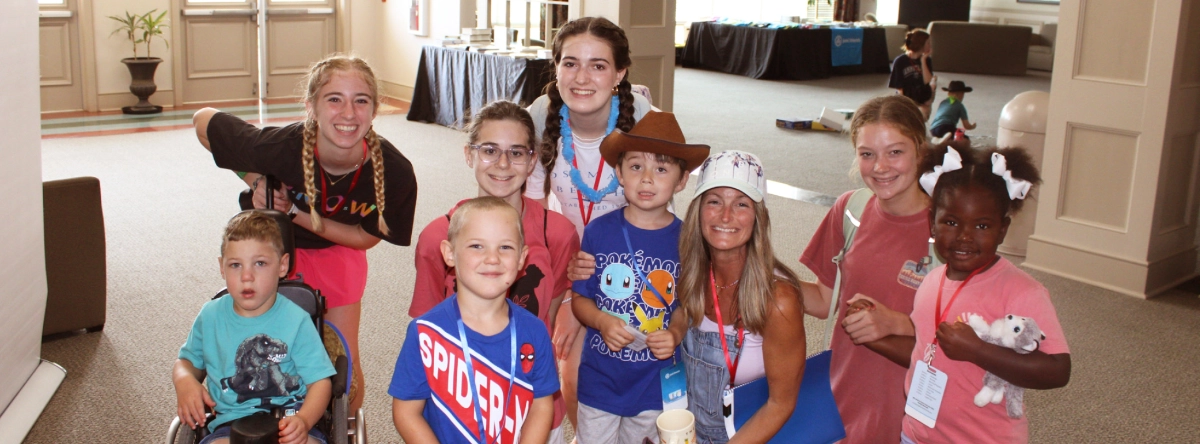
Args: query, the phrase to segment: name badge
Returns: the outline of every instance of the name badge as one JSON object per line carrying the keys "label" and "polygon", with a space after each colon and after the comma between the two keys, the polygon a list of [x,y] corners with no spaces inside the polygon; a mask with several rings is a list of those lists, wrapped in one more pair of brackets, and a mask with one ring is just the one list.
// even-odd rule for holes
{"label": "name badge", "polygon": [[675,409],[687,409],[688,405],[686,373],[683,362],[680,361],[673,365],[660,370],[660,384],[662,391],[663,411]]}
{"label": "name badge", "polygon": [[736,432],[736,429],[734,425],[734,392],[732,388],[728,387],[723,390],[722,397],[724,423],[728,437],[732,439]]}
{"label": "name badge", "polygon": [[924,361],[918,361],[914,363],[915,367],[912,381],[904,412],[930,428],[934,428],[940,410],[940,406],[949,377],[944,373],[929,365]]}

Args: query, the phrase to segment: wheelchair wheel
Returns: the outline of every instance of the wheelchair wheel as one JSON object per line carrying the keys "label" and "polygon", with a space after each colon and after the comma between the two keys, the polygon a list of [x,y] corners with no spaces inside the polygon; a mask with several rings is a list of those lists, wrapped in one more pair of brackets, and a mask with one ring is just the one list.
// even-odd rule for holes
{"label": "wheelchair wheel", "polygon": [[330,437],[330,444],[347,444],[349,440],[348,424],[350,419],[347,413],[347,401],[345,396],[334,400],[333,404]]}
{"label": "wheelchair wheel", "polygon": [[170,426],[166,438],[166,444],[195,444],[199,442],[201,438],[197,433],[181,421],[179,417],[175,417]]}

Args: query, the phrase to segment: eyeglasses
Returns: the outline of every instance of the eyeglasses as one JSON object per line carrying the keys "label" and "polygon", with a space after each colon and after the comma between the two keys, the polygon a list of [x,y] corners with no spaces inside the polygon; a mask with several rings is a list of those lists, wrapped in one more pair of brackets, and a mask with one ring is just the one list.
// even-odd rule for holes
{"label": "eyeglasses", "polygon": [[486,163],[491,163],[499,161],[502,153],[507,155],[508,161],[515,165],[525,165],[532,161],[534,157],[534,150],[530,148],[517,145],[504,149],[494,144],[479,144],[477,145],[468,145],[469,148],[476,150],[479,154],[482,161]]}

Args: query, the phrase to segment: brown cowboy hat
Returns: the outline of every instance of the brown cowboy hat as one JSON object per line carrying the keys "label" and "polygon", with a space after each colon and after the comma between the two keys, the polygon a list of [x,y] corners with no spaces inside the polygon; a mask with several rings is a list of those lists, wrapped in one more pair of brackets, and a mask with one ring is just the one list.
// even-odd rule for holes
{"label": "brown cowboy hat", "polygon": [[638,121],[628,133],[617,130],[608,135],[601,144],[600,151],[603,158],[608,164],[615,167],[616,161],[621,154],[628,151],[635,151],[666,155],[682,159],[686,164],[686,170],[691,171],[700,166],[709,155],[710,146],[700,144],[687,144],[673,113],[650,111]]}

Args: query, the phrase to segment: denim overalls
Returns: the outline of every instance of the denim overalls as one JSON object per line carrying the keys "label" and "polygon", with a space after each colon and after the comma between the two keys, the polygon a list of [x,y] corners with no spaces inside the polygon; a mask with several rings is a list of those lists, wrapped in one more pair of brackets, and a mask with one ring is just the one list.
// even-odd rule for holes
{"label": "denim overalls", "polygon": [[[702,331],[697,327],[690,327],[682,343],[683,357],[686,371],[689,409],[695,418],[695,429],[697,442],[701,444],[724,444],[729,440],[725,426],[723,412],[723,390],[729,383],[730,375],[726,365],[726,360],[719,333]],[[726,334],[725,338],[731,354],[730,359],[736,361],[742,349],[737,343],[737,336]]]}

